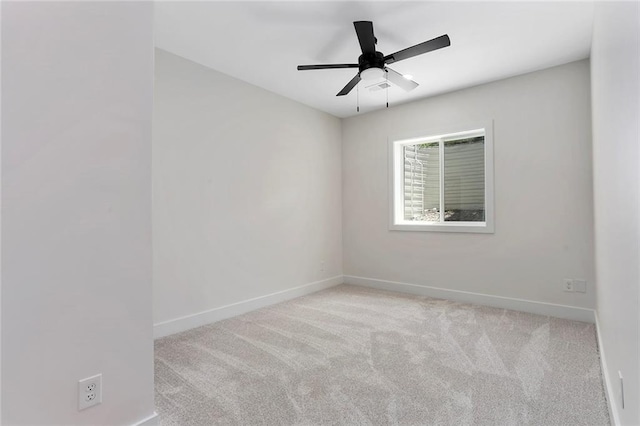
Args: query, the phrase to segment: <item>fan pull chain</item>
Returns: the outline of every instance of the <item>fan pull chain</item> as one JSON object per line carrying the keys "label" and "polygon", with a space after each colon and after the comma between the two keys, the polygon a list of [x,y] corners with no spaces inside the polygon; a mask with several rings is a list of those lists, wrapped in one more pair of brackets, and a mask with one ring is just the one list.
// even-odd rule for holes
{"label": "fan pull chain", "polygon": [[357,101],[357,112],[359,112],[359,84],[356,85]]}
{"label": "fan pull chain", "polygon": [[388,72],[389,71],[385,70],[385,75],[386,89],[385,87],[386,95],[386,108],[390,107],[389,106],[388,95],[389,84],[388,83]]}

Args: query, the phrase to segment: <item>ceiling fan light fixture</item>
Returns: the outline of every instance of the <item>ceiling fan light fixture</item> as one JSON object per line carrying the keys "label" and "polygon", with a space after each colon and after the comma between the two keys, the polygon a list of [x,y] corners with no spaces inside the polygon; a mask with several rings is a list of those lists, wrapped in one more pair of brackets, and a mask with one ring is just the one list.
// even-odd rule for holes
{"label": "ceiling fan light fixture", "polygon": [[384,75],[384,70],[380,68],[372,67],[371,67],[360,72],[360,78],[363,80],[373,80],[382,78]]}

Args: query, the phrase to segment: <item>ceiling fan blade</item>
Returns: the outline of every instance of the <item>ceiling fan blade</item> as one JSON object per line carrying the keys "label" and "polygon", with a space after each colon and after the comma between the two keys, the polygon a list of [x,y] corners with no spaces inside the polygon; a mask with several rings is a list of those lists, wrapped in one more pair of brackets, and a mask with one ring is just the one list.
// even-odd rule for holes
{"label": "ceiling fan blade", "polygon": [[368,21],[355,21],[354,24],[355,29],[363,54],[368,54],[375,53],[376,50],[375,45],[376,41],[373,30],[373,26],[372,22]]}
{"label": "ceiling fan blade", "polygon": [[361,79],[359,72],[336,96],[342,96],[346,95],[358,84]]}
{"label": "ceiling fan blade", "polygon": [[395,62],[406,59],[438,49],[450,46],[450,40],[447,34],[422,43],[421,43],[386,56],[384,58],[385,63],[389,64]]}
{"label": "ceiling fan blade", "polygon": [[390,68],[386,67],[385,70],[387,73],[387,78],[390,82],[406,91],[414,90],[419,85],[415,81],[406,78],[401,74]]}
{"label": "ceiling fan blade", "polygon": [[319,65],[298,65],[297,68],[299,70],[310,70],[329,69],[352,68],[357,68],[360,66],[357,64],[323,64]]}

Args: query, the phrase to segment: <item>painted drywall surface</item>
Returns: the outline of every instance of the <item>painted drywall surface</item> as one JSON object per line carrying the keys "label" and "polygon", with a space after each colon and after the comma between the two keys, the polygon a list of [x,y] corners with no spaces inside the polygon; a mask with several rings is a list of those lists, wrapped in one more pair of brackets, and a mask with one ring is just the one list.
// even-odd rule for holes
{"label": "painted drywall surface", "polygon": [[[154,413],[151,278],[151,137],[153,62],[152,4],[139,2],[2,2],[2,351],[3,425],[63,424],[130,425]],[[102,372],[103,376],[103,404],[78,412],[77,380]]]}
{"label": "painted drywall surface", "polygon": [[156,65],[153,156],[154,319],[157,323],[280,291],[342,274],[341,227],[341,124],[338,119],[161,50],[156,50]]}
{"label": "painted drywall surface", "polygon": [[[565,65],[343,120],[343,208],[344,274],[543,302],[593,308],[595,302],[593,282],[593,239],[590,98],[588,60]],[[494,120],[495,234],[474,234],[389,231],[388,226],[388,137],[422,135],[430,129],[483,120]],[[589,288],[587,294],[562,292],[564,277],[587,279]]]}
{"label": "painted drywall surface", "polygon": [[[640,108],[640,67],[639,62],[640,42],[640,8],[637,2],[623,3],[603,3],[596,6],[591,60],[593,129],[594,187],[597,295],[597,310],[608,373],[612,386],[613,404],[623,425],[640,425],[639,401],[640,357],[639,346],[640,246],[640,134],[639,126]],[[618,374],[619,370],[623,374],[626,406],[622,410]]]}
{"label": "painted drywall surface", "polygon": [[[2,264],[1,260],[2,256],[2,193],[1,177],[0,179],[0,424],[2,421],[2,369],[2,362],[2,317],[1,313],[2,301],[1,297],[2,287]],[[1,67],[2,49],[2,3],[0,3],[0,100],[2,96],[2,71]],[[1,156],[2,148],[2,121],[1,119],[2,115],[1,100],[0,102],[0,178],[2,175],[2,165]]]}

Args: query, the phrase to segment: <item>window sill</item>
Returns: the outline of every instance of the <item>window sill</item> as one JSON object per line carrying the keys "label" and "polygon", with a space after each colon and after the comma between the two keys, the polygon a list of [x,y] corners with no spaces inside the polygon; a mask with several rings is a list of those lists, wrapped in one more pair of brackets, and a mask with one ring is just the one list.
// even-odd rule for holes
{"label": "window sill", "polygon": [[406,221],[399,223],[393,223],[389,225],[389,229],[393,231],[443,232],[474,233],[494,233],[493,226],[485,222],[447,222],[449,223],[433,222]]}

